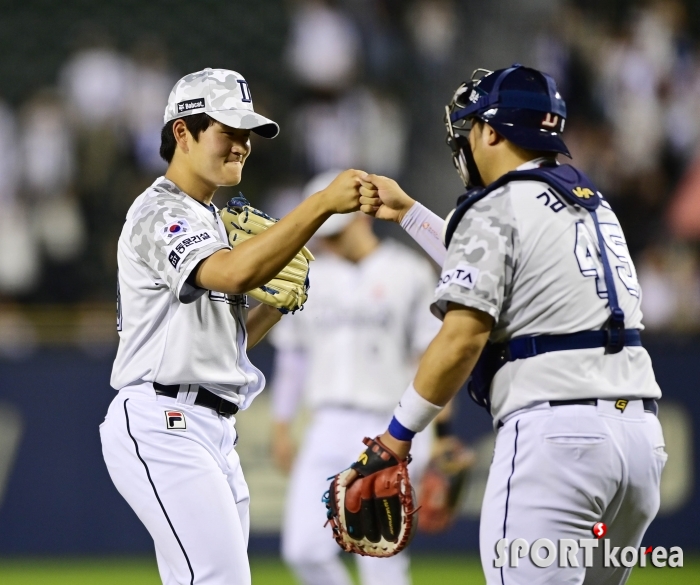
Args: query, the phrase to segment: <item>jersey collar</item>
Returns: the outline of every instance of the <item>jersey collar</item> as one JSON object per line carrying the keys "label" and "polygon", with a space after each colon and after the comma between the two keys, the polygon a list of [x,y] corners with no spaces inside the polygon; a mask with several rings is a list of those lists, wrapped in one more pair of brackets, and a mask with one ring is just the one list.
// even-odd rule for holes
{"label": "jersey collar", "polygon": [[527,170],[538,168],[547,162],[553,160],[549,157],[538,157],[522,164],[515,169],[516,171]]}

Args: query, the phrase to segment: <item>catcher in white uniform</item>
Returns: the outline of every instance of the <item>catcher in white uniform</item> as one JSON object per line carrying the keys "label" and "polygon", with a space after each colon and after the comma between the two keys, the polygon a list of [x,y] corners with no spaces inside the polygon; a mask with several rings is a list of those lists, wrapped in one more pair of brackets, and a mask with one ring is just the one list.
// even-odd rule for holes
{"label": "catcher in white uniform", "polygon": [[[393,240],[380,241],[372,230],[370,218],[362,214],[335,215],[317,231],[320,241],[313,272],[313,298],[301,313],[281,323],[270,337],[277,350],[273,388],[273,415],[276,423],[272,451],[283,470],[292,461],[290,423],[302,398],[313,414],[291,474],[282,533],[282,556],[303,585],[351,585],[350,575],[338,555],[339,550],[328,536],[325,509],[319,495],[331,475],[357,455],[358,443],[366,435],[374,436],[386,428],[397,400],[414,374],[418,359],[439,329],[441,323],[429,311],[436,275],[428,260]],[[410,581],[408,556],[398,556],[391,559],[357,558],[362,585],[408,585]],[[418,435],[413,446],[412,477],[419,479],[429,460],[432,435],[430,430]],[[307,196],[327,186],[337,172],[331,171],[314,177],[305,190]]]}
{"label": "catcher in white uniform", "polygon": [[[480,541],[482,563],[488,585],[557,583],[622,584],[632,570],[619,562],[604,566],[603,544],[594,550],[593,567],[585,568],[583,550],[576,555],[577,567],[558,562],[540,568],[526,555],[516,567],[495,563],[497,542],[522,538],[532,545],[537,539],[591,539],[594,523],[605,522],[611,547],[638,547],[658,509],[660,476],[667,458],[655,400],[661,396],[647,351],[641,345],[641,292],[620,225],[613,211],[591,182],[573,167],[556,163],[556,153],[569,154],[561,137],[567,110],[551,76],[517,65],[493,72],[480,70],[458,88],[446,111],[445,122],[455,165],[468,190],[445,223],[403,192],[393,180],[371,175],[361,191],[362,210],[380,218],[397,221],[444,267],[431,309],[443,320],[441,330],[424,354],[415,377],[401,399],[388,429],[349,470],[337,476],[330,513],[337,528],[336,537],[350,548],[378,546],[352,537],[356,518],[344,512],[346,494],[369,493],[374,471],[403,473],[400,462],[408,454],[414,434],[424,428],[471,375],[469,393],[492,413],[498,434],[481,514]],[[379,546],[395,546],[384,539]]]}
{"label": "catcher in white uniform", "polygon": [[[171,92],[165,112],[161,154],[169,164],[167,172],[135,200],[128,213],[118,244],[118,324],[120,342],[110,382],[118,392],[101,427],[103,453],[111,479],[152,535],[163,584],[250,585],[251,579],[247,555],[249,493],[234,446],[237,439],[233,415],[249,406],[264,385],[264,376],[247,358],[246,349],[255,345],[280,318],[283,311],[297,309],[306,299],[308,263],[312,257],[302,246],[331,214],[358,210],[360,171],[345,171],[327,188],[309,198],[276,224],[238,197],[221,216],[210,200],[219,185],[237,185],[250,150],[250,132],[272,139],[279,132],[276,123],[254,112],[246,79],[232,70],[208,69],[182,77]],[[248,312],[247,293],[267,303]]]}

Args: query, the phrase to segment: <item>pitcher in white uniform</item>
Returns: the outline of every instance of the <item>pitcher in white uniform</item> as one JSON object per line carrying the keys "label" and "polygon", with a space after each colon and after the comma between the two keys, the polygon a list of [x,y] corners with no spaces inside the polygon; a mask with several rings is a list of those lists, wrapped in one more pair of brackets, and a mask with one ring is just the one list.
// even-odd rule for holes
{"label": "pitcher in white uniform", "polygon": [[443,266],[431,310],[444,321],[440,331],[425,353],[413,382],[406,390],[381,441],[401,456],[408,453],[414,433],[421,431],[471,375],[470,392],[493,416],[497,439],[481,513],[480,542],[482,564],[488,585],[561,583],[607,585],[626,583],[631,568],[605,554],[604,540],[594,549],[592,566],[587,568],[581,548],[571,564],[564,558],[540,567],[526,554],[516,566],[497,562],[497,547],[504,542],[507,558],[509,544],[520,538],[532,545],[542,537],[551,541],[592,539],[594,524],[605,523],[609,549],[639,548],[646,530],[658,510],[660,477],[667,457],[655,401],[661,396],[648,354],[641,344],[641,291],[620,224],[600,191],[574,167],[557,163],[556,154],[570,155],[561,137],[567,110],[551,76],[517,64],[494,72],[480,70],[458,88],[446,110],[445,121],[456,167],[468,190],[446,222],[405,194],[393,180],[371,175],[362,190],[362,210],[379,218],[397,221]]}
{"label": "pitcher in white uniform", "polygon": [[153,536],[160,575],[165,585],[251,585],[247,551],[249,524],[249,493],[235,448],[237,437],[233,415],[247,408],[264,387],[265,377],[247,358],[246,349],[254,346],[281,317],[281,312],[263,304],[249,312],[245,293],[267,282],[282,269],[331,214],[352,212],[359,208],[359,179],[364,173],[352,170],[340,174],[327,188],[315,194],[270,229],[232,249],[212,198],[218,186],[238,184],[250,149],[250,132],[272,139],[278,132],[277,124],[254,112],[249,87],[240,73],[221,69],[207,69],[183,77],[172,89],[165,112],[160,154],[169,164],[166,174],[133,201],[118,243],[118,326],[120,341],[110,383],[118,392],[101,427],[103,453],[112,481]]}
{"label": "pitcher in white uniform", "polygon": [[[282,533],[282,556],[303,585],[351,585],[351,579],[325,526],[326,510],[319,496],[329,478],[356,456],[362,437],[379,434],[390,420],[393,408],[415,371],[417,361],[438,330],[441,323],[429,311],[436,275],[428,260],[394,240],[380,241],[372,230],[370,217],[360,214],[335,215],[316,232],[320,239],[311,281],[313,297],[302,312],[280,324],[270,337],[277,350],[272,394],[275,425],[273,452],[278,463],[284,470],[292,460],[290,422],[302,400],[313,414],[291,472]],[[357,557],[361,585],[408,585],[410,580],[408,555],[385,559]],[[432,439],[430,429],[415,438],[410,472],[413,482],[418,482],[428,461]],[[332,171],[314,177],[305,190],[307,196],[326,186],[337,173]]]}

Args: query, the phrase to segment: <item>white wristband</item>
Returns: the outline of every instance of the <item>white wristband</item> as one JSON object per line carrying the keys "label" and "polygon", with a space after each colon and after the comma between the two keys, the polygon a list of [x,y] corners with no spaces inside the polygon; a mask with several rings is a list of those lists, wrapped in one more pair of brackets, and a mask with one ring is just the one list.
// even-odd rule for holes
{"label": "white wristband", "polygon": [[402,396],[398,405],[394,411],[394,417],[402,426],[411,431],[416,432],[422,432],[428,425],[439,413],[444,407],[435,405],[419,395],[411,383]]}

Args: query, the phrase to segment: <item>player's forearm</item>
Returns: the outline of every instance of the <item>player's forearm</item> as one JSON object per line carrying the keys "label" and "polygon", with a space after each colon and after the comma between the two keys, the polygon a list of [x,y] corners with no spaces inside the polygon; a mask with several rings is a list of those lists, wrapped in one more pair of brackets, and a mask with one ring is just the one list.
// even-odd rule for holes
{"label": "player's forearm", "polygon": [[487,314],[463,308],[458,310],[448,311],[442,328],[422,357],[414,382],[414,386],[419,395],[429,402],[438,406],[444,406],[449,402],[464,384],[474,367],[482,350],[488,339],[492,325],[492,319]]}
{"label": "player's forearm", "polygon": [[417,432],[421,432],[439,414],[441,410],[460,389],[473,369],[488,339],[494,320],[485,313],[452,303],[450,303],[441,329],[422,357],[414,382],[403,395],[396,409],[388,430],[382,437],[382,441],[403,458],[410,448],[410,441]]}
{"label": "player's forearm", "polygon": [[276,308],[262,304],[249,311],[248,318],[246,324],[246,329],[248,334],[247,349],[250,349],[256,345],[262,340],[272,327],[280,321],[282,314]]}
{"label": "player's forearm", "polygon": [[268,230],[234,248],[233,252],[240,252],[240,256],[234,260],[236,272],[242,273],[240,278],[247,281],[247,291],[269,282],[268,281],[279,273],[308,241],[322,224],[332,213],[325,202],[321,192],[303,202],[291,212]]}
{"label": "player's forearm", "polygon": [[451,421],[454,410],[454,400],[450,400],[445,406],[435,419],[434,421],[436,425],[447,424]]}
{"label": "player's forearm", "polygon": [[308,241],[319,227],[332,213],[324,195],[320,192],[306,200],[281,220],[264,232],[242,243],[231,250],[221,251],[214,254],[203,263],[196,277],[197,285],[204,288],[230,294],[241,294],[256,288],[266,283],[279,273]]}

